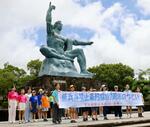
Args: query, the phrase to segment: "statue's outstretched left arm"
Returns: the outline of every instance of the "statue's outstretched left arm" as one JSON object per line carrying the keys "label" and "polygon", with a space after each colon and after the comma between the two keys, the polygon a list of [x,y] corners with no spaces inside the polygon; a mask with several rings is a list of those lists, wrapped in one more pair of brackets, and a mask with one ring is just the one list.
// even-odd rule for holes
{"label": "statue's outstretched left arm", "polygon": [[85,42],[81,41],[73,40],[73,45],[92,45],[94,43],[92,42]]}

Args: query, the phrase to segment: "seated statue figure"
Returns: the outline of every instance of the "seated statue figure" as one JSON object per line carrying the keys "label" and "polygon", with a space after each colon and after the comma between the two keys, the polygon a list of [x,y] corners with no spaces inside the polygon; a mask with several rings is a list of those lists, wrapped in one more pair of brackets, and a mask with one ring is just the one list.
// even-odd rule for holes
{"label": "seated statue figure", "polygon": [[[70,39],[63,37],[60,33],[62,29],[63,23],[62,25],[61,21],[56,21],[53,26],[52,23],[52,10],[54,10],[56,6],[49,4],[49,9],[48,9],[46,18],[47,28],[47,45],[45,45],[41,46],[40,50],[41,52],[46,58],[43,62],[43,64],[40,71],[39,76],[47,75],[62,76],[81,77],[92,77],[93,75],[93,74],[87,71],[86,68],[86,61],[85,56],[83,50],[79,48],[75,49],[72,48],[74,44],[75,46],[80,45],[90,45],[94,42],[84,42]],[[74,60],[76,57],[80,67],[80,75],[77,71],[74,65]]]}

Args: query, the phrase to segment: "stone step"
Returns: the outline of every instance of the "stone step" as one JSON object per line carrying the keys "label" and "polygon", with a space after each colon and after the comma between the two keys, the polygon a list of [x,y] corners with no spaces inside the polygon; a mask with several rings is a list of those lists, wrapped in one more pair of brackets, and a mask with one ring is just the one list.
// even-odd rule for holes
{"label": "stone step", "polygon": [[137,124],[129,125],[117,126],[115,127],[150,127],[150,123],[144,123],[142,124]]}

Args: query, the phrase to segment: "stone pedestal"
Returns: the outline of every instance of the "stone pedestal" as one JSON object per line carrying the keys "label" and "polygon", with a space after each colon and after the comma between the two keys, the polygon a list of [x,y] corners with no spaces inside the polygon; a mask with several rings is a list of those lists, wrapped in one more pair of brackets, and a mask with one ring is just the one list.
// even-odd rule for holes
{"label": "stone pedestal", "polygon": [[56,76],[71,77],[78,77],[91,78],[91,75],[85,74],[81,74],[78,72],[77,71],[77,70],[74,65],[74,62],[68,61],[70,60],[65,60],[53,58],[46,58],[43,62],[39,73],[39,77],[46,76]]}

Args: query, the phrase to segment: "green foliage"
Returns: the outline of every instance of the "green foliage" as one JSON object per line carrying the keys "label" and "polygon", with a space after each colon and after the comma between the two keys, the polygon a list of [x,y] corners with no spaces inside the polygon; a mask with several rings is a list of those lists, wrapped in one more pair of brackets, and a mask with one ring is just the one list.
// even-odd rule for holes
{"label": "green foliage", "polygon": [[96,66],[93,67],[88,69],[90,72],[95,73],[94,79],[99,80],[103,83],[105,83],[109,85],[111,87],[113,87],[115,85],[123,86],[126,83],[131,83],[133,80],[134,74],[134,70],[130,67],[126,65],[121,64],[121,63],[117,64],[103,64]]}
{"label": "green foliage", "polygon": [[39,73],[42,62],[38,59],[34,60],[32,60],[27,64],[27,68],[30,72],[30,75],[34,76],[38,76],[38,72]]}
{"label": "green foliage", "polygon": [[[19,89],[26,85],[26,83],[34,79],[35,79],[38,74],[39,70],[40,67],[42,62],[39,60],[33,60],[29,62],[27,66],[30,71],[30,75],[27,75],[26,71],[22,69],[9,64],[10,63],[5,63],[4,66],[4,68],[0,69],[0,95],[2,95],[6,101],[6,97],[8,90],[10,90],[13,85],[15,84],[17,88],[18,89]],[[8,104],[7,103],[5,100],[2,104],[3,108],[4,107]]]}
{"label": "green foliage", "polygon": [[139,80],[145,80],[144,76],[147,75],[149,76],[148,79],[150,80],[150,68],[149,68],[145,70],[141,70],[140,68],[139,72],[140,70],[138,77]]}
{"label": "green foliage", "polygon": [[[140,75],[141,77],[139,80],[135,79],[134,78],[134,70],[130,67],[126,65],[120,63],[118,64],[103,64],[89,68],[88,70],[91,72],[95,73],[93,83],[95,83],[98,81],[100,81],[102,83],[108,84],[110,88],[113,88],[114,85],[120,85],[118,86],[122,89],[124,89],[125,84],[130,84],[132,90],[135,91],[137,86],[140,86],[142,90],[143,95],[146,102],[150,103],[150,80],[146,80],[143,78],[142,78],[144,74],[150,74],[150,69],[148,69]],[[8,63],[4,64],[4,68],[0,69],[0,95],[3,95],[4,99],[2,103],[1,101],[1,106],[6,107],[7,107],[7,101],[6,97],[8,90],[14,85],[12,84],[16,84],[17,89],[19,89],[23,87],[30,81],[36,78],[40,69],[40,67],[42,63],[40,60],[31,60],[27,65],[28,70],[30,71],[30,75],[27,74],[25,70],[22,69],[9,64]]]}
{"label": "green foliage", "polygon": [[8,64],[4,64],[4,68],[2,69],[0,69],[0,86],[2,89],[0,90],[4,90],[8,89],[21,78],[23,78],[26,74],[26,72],[24,70],[17,67],[11,65],[7,63]]}

